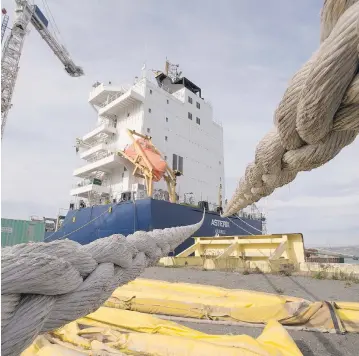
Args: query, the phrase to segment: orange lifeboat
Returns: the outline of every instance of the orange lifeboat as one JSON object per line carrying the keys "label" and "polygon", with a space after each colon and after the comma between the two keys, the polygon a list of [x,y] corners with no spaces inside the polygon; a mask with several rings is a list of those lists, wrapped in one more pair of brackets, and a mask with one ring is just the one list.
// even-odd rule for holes
{"label": "orange lifeboat", "polygon": [[[143,138],[138,138],[136,142],[142,150],[142,153],[137,151],[134,143],[126,147],[124,151],[125,154],[134,160],[138,159],[137,160],[138,163],[145,167],[152,169],[153,176],[153,180],[156,182],[160,181],[166,171],[167,163],[155,149],[152,144]],[[144,153],[145,157],[142,157]],[[150,167],[147,166],[150,165]]]}

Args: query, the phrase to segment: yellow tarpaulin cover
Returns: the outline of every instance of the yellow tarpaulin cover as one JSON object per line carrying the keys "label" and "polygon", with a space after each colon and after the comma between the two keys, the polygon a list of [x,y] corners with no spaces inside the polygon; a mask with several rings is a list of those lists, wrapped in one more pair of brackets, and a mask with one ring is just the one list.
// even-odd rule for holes
{"label": "yellow tarpaulin cover", "polygon": [[343,325],[346,331],[351,332],[359,332],[359,303],[349,302],[335,302],[334,304],[336,308],[335,310]]}
{"label": "yellow tarpaulin cover", "polygon": [[286,330],[277,321],[270,321],[266,326],[260,336],[256,339],[246,335],[209,335],[189,328],[173,322],[160,319],[150,315],[130,311],[101,307],[97,311],[46,336],[39,337],[30,348],[23,352],[21,356],[29,356],[40,355],[44,356],[65,355],[99,355],[101,351],[101,355],[115,355],[127,354],[137,352],[141,355],[172,356],[178,355],[189,356],[207,356],[211,355],[236,356],[303,356]]}
{"label": "yellow tarpaulin cover", "polygon": [[359,303],[331,303],[324,301],[312,302],[299,298],[242,290],[231,290],[210,286],[196,285],[181,283],[172,283],[142,279],[138,279],[126,285],[116,289],[109,300],[104,305],[108,307],[131,310],[145,313],[169,315],[201,319],[222,320],[253,323],[266,323],[270,320],[276,320],[285,325],[297,326],[331,332],[359,332]]}
{"label": "yellow tarpaulin cover", "polygon": [[[182,283],[171,283],[142,279],[138,279],[125,286],[118,288],[104,306],[86,317],[73,322],[54,332],[40,336],[21,356],[36,356],[114,355],[135,354],[140,355],[173,356],[182,355],[189,356],[228,355],[255,356],[297,356],[302,355],[288,333],[281,324],[333,332],[359,332],[359,303],[347,302],[328,302],[324,301],[312,302],[299,298],[242,290],[231,290],[210,286],[195,285]],[[244,335],[209,335],[186,327],[171,321],[164,320],[149,314],[157,314],[234,322],[242,321],[252,323],[262,323],[266,325],[262,333],[257,339]]]}

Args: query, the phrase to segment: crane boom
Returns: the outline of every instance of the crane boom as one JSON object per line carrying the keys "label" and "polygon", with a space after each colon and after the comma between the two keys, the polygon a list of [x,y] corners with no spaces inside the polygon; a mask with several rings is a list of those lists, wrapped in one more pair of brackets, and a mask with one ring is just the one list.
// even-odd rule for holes
{"label": "crane boom", "polygon": [[76,66],[70,57],[69,54],[64,46],[59,44],[55,37],[51,34],[47,28],[47,21],[40,10],[36,5],[33,5],[33,15],[31,18],[31,23],[36,29],[44,40],[52,50],[55,55],[57,56],[64,66],[69,75],[73,77],[78,77],[83,75],[84,73],[81,67]]}
{"label": "crane boom", "polygon": [[8,16],[5,8],[3,8],[2,11],[3,17],[1,27],[1,43],[2,43],[5,32],[8,24],[9,18],[9,16]]}
{"label": "crane boom", "polygon": [[47,28],[48,22],[46,18],[41,11],[36,5],[30,5],[27,0],[15,0],[16,3],[15,18],[11,31],[4,45],[2,53],[1,68],[1,140],[3,137],[8,113],[11,107],[11,103],[14,90],[19,69],[19,63],[22,51],[24,40],[27,33],[27,28],[30,22],[36,29],[64,66],[67,73],[73,77],[78,77],[84,74],[82,68],[75,65],[64,46],[60,44]]}

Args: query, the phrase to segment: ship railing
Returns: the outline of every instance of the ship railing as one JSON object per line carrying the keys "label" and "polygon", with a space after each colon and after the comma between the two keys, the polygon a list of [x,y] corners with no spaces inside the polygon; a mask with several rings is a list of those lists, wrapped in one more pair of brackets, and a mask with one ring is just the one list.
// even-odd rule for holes
{"label": "ship railing", "polygon": [[[177,99],[181,101],[184,101],[182,100],[177,98],[168,86],[158,83],[156,79],[152,76],[145,75],[147,76],[139,80],[138,81],[136,84],[142,83],[146,81],[146,80],[157,86],[170,94]],[[201,98],[206,104],[212,108],[214,108],[213,107],[212,103],[208,100],[206,100],[203,98]],[[222,124],[217,122],[215,123],[220,124],[218,125],[222,126]]]}
{"label": "ship railing", "polygon": [[85,179],[84,179],[72,185],[72,189],[73,187],[74,189],[87,186],[93,183],[93,179],[87,178]]}
{"label": "ship railing", "polygon": [[145,90],[146,78],[142,78],[134,84],[131,88],[132,89],[138,93],[143,96],[145,95]]}
{"label": "ship railing", "polygon": [[[90,148],[97,144],[103,142],[100,140],[111,140],[113,135],[105,132],[100,132],[93,136],[85,142],[80,138],[76,138],[76,143],[78,147]],[[101,119],[97,122],[95,127],[92,126],[89,130],[90,133],[102,125],[106,125],[107,127],[116,128],[116,124],[114,120],[102,117],[99,118]]]}
{"label": "ship railing", "polygon": [[106,117],[101,117],[99,122],[96,127],[98,127],[104,124],[110,127],[116,127],[115,123],[113,119],[105,118]]}
{"label": "ship railing", "polygon": [[109,94],[106,101],[100,104],[99,106],[102,108],[106,106],[121,96],[124,95],[124,92],[120,91],[112,94]]}
{"label": "ship railing", "polygon": [[116,139],[105,134],[106,135],[100,136],[98,136],[96,140],[94,142],[94,146],[99,144],[103,143],[109,146],[109,147],[113,146],[116,141]]}
{"label": "ship railing", "polygon": [[83,149],[87,149],[91,148],[91,144],[87,142],[85,142],[81,139],[80,138],[76,138],[76,147],[78,147],[80,149],[85,148]]}
{"label": "ship railing", "polygon": [[[144,79],[146,79],[153,84],[157,86],[165,91],[175,97],[176,96],[172,93],[170,88],[162,83],[158,83],[154,78],[150,77],[146,78]],[[176,99],[178,99],[177,97]]]}
{"label": "ship railing", "polygon": [[116,152],[115,141],[103,140],[93,142],[89,147],[79,147],[77,153],[83,154],[84,152],[88,151],[94,147],[95,147],[101,144],[105,144],[105,150],[94,152],[91,154],[87,155],[87,157],[83,157],[83,159],[87,162],[91,163],[108,156],[111,155]]}
{"label": "ship railing", "polygon": [[116,142],[114,135],[109,135],[106,133],[104,133],[102,132],[93,137],[90,141],[88,141],[86,146],[83,146],[83,151],[80,152],[82,152],[94,147],[99,144],[104,143],[108,145],[110,145]]}
{"label": "ship railing", "polygon": [[[93,183],[93,182],[95,178],[93,177],[91,178],[86,178],[72,185],[73,190],[74,189],[87,186],[95,183]],[[101,186],[104,187],[110,187],[110,183],[108,179],[104,179],[102,180],[101,181]]]}
{"label": "ship railing", "polygon": [[109,93],[105,101],[98,106],[102,108],[103,108],[115,100],[119,97],[125,94],[130,88],[130,86],[124,85],[120,87],[122,88],[121,89],[115,92]]}
{"label": "ship railing", "polygon": [[241,218],[244,218],[252,220],[261,220],[265,219],[264,215],[261,213],[252,213],[244,212],[241,212],[237,213],[237,216]]}
{"label": "ship railing", "polygon": [[96,126],[97,127],[98,127],[104,124],[107,125],[112,126],[111,123],[112,120],[108,119],[110,118],[105,117],[101,117],[100,116],[99,121]]}
{"label": "ship railing", "polygon": [[89,163],[93,163],[98,161],[102,159],[110,156],[114,154],[115,153],[111,150],[106,151],[98,152],[94,154],[87,159],[85,160]]}
{"label": "ship railing", "polygon": [[109,147],[110,150],[116,141],[115,139],[110,139],[107,137],[99,137],[98,139],[94,140],[89,143],[85,145],[78,145],[78,152],[81,153],[85,152],[98,145],[103,143]]}

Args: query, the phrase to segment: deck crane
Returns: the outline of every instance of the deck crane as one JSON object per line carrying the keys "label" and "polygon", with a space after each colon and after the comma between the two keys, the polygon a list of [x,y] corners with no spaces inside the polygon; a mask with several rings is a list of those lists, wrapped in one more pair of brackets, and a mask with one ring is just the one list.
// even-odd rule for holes
{"label": "deck crane", "polygon": [[19,62],[21,55],[25,37],[27,33],[27,28],[30,22],[36,29],[44,40],[63,64],[67,73],[73,77],[78,77],[84,74],[83,70],[73,62],[64,46],[60,44],[56,38],[52,35],[48,29],[48,21],[37,5],[32,5],[26,0],[15,0],[16,5],[15,18],[11,31],[5,42],[2,53],[1,66],[1,140],[3,137],[7,116],[11,107],[11,103],[14,90],[19,69]]}

